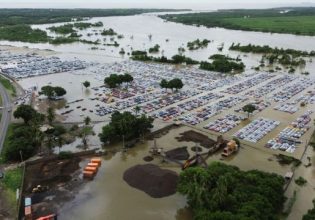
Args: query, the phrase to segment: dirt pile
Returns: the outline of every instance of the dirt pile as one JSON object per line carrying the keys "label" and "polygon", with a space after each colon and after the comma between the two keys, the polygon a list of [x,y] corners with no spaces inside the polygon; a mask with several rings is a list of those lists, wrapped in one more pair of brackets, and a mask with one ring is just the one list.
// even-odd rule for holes
{"label": "dirt pile", "polygon": [[188,147],[178,147],[180,148],[176,148],[172,150],[170,150],[166,152],[165,153],[166,157],[170,158],[168,159],[179,160],[187,160],[189,157],[190,156],[188,151],[187,148]]}
{"label": "dirt pile", "polygon": [[143,191],[149,195],[154,198],[160,198],[172,195],[176,192],[176,188],[178,180],[178,176],[176,172],[170,170],[164,169],[152,164],[147,164],[143,165],[137,165],[132,167],[125,171],[123,178],[129,185],[142,191]]}
{"label": "dirt pile", "polygon": [[211,139],[210,139],[205,135],[192,130],[188,131],[187,131],[180,134],[181,135],[180,137],[176,137],[176,139],[180,142],[186,141],[187,142],[194,142],[198,143],[202,146],[209,149],[210,148],[212,148],[216,143],[217,142]]}

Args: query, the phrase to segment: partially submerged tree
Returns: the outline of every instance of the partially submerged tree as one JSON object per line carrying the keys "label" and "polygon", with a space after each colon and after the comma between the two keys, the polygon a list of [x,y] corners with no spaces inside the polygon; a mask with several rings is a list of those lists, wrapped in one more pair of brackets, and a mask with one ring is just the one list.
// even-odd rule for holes
{"label": "partially submerged tree", "polygon": [[54,87],[49,85],[47,86],[42,87],[40,92],[38,93],[41,94],[42,94],[48,97],[48,99],[55,99],[56,97],[60,97],[65,95],[67,93],[65,89],[59,86]]}
{"label": "partially submerged tree", "polygon": [[248,119],[251,113],[252,114],[256,109],[256,107],[252,104],[249,104],[245,105],[242,109],[243,111],[248,113]]}
{"label": "partially submerged tree", "polygon": [[91,87],[90,86],[90,82],[89,81],[85,81],[82,83],[85,88]]}

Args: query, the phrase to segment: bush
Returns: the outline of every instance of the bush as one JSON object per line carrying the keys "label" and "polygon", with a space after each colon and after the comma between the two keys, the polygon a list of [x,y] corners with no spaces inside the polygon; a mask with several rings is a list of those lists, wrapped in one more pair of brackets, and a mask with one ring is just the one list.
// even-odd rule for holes
{"label": "bush", "polygon": [[73,158],[73,153],[69,151],[61,151],[58,155],[58,159],[62,160],[66,159],[70,159]]}
{"label": "bush", "polygon": [[295,180],[295,183],[300,186],[304,186],[307,182],[307,180],[306,180],[302,177],[300,176],[299,178]]}

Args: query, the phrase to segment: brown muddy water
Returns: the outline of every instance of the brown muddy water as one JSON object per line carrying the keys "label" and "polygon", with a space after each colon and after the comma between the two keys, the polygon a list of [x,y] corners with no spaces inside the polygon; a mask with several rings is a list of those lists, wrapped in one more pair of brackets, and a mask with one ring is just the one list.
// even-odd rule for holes
{"label": "brown muddy water", "polygon": [[[187,204],[184,196],[177,194],[168,197],[157,199],[152,198],[145,193],[129,186],[123,179],[123,173],[130,167],[139,164],[145,164],[143,157],[149,155],[149,148],[154,145],[154,141],[152,140],[136,146],[126,152],[111,153],[103,158],[102,165],[96,177],[93,181],[87,183],[72,202],[65,205],[59,212],[59,219],[100,219],[122,220],[120,219],[159,220],[163,219],[192,220],[192,213],[186,208]],[[273,155],[258,150],[253,148],[246,147],[241,149],[237,154],[222,162],[237,166],[244,170],[257,169],[269,172],[274,172],[280,175],[284,175],[289,168],[288,166],[281,166],[275,159]],[[185,131],[192,130],[190,128],[184,126],[171,130],[162,137],[156,139],[157,147],[163,147],[164,150],[169,150],[178,147],[187,146],[189,150],[190,155],[194,155],[190,148],[196,145],[194,142],[178,142],[175,138]],[[174,163],[162,162],[162,158],[157,157],[151,163],[156,164],[164,168],[180,172],[180,166]],[[220,151],[209,158],[207,162],[220,161]],[[121,150],[121,146],[117,145],[108,150]],[[82,168],[87,161],[81,164]],[[203,148],[204,153],[207,150]]]}

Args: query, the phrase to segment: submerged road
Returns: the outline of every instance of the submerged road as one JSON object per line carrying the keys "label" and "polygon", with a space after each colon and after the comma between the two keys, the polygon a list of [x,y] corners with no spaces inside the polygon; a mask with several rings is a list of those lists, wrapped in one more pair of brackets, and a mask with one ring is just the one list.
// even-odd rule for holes
{"label": "submerged road", "polygon": [[2,111],[2,115],[0,123],[0,153],[1,153],[6,135],[7,131],[11,118],[11,102],[8,94],[2,84],[0,84],[0,93],[2,100],[2,104],[3,108]]}

